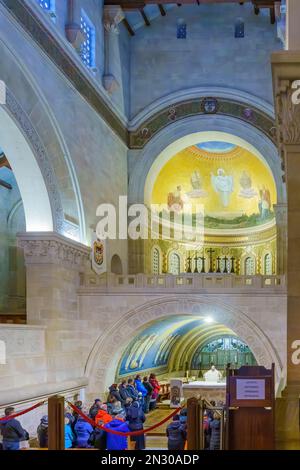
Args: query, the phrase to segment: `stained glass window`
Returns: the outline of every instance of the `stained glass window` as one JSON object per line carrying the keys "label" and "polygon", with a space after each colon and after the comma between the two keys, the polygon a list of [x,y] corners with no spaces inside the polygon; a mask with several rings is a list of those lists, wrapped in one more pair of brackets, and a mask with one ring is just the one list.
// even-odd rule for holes
{"label": "stained glass window", "polygon": [[152,268],[153,274],[158,275],[160,272],[160,254],[158,249],[156,248],[154,248],[153,251],[152,264]]}
{"label": "stained glass window", "polygon": [[169,261],[169,270],[170,274],[179,275],[180,273],[180,259],[179,255],[173,252],[173,253],[170,254]]}
{"label": "stained glass window", "polygon": [[255,275],[255,262],[253,257],[247,257],[245,261],[245,275],[252,276],[250,275]]}
{"label": "stained glass window", "polygon": [[52,6],[51,3],[53,3],[49,0],[38,0],[39,5],[46,10],[49,10],[50,11]]}
{"label": "stained glass window", "polygon": [[272,275],[272,257],[270,253],[269,253],[265,255],[264,260],[264,274],[267,275]]}
{"label": "stained glass window", "polygon": [[238,18],[235,23],[235,38],[244,38],[245,36],[245,26],[244,22],[242,18]]}
{"label": "stained glass window", "polygon": [[82,45],[80,54],[83,62],[86,66],[91,67],[95,67],[95,29],[93,25],[85,13],[82,12],[81,17],[81,30],[85,38],[85,39]]}
{"label": "stained glass window", "polygon": [[186,23],[184,19],[178,19],[177,22],[177,39],[186,39],[187,35],[187,27]]}

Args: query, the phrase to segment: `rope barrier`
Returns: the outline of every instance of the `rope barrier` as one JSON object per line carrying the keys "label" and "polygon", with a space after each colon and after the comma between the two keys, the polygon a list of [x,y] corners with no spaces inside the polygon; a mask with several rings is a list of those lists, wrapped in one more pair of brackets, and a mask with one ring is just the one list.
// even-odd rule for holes
{"label": "rope barrier", "polygon": [[4,422],[6,422],[11,420],[22,415],[26,414],[35,409],[45,404],[46,400],[42,401],[44,402],[40,402],[36,404],[31,407],[19,412],[12,415],[6,416],[0,418],[0,422],[6,421]]}
{"label": "rope barrier", "polygon": [[176,409],[175,411],[165,418],[160,422],[146,429],[124,433],[124,432],[115,431],[111,429],[109,429],[104,426],[98,424],[90,418],[87,416],[78,408],[70,402],[67,401],[68,405],[86,421],[90,423],[93,427],[96,427],[106,432],[117,435],[129,437],[127,436],[136,436],[148,433],[153,430],[159,427],[168,421],[174,416],[180,412],[182,408],[181,407]]}

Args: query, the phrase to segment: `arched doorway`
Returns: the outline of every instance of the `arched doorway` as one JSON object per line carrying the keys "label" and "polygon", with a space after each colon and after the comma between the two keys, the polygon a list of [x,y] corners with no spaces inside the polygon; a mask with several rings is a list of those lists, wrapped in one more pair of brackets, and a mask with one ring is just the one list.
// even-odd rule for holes
{"label": "arched doorway", "polygon": [[89,355],[85,369],[85,374],[89,380],[88,393],[105,392],[114,381],[120,361],[124,352],[132,340],[142,332],[149,323],[153,322],[162,321],[167,318],[179,316],[192,316],[209,320],[213,318],[213,324],[226,329],[226,335],[230,331],[250,348],[258,364],[270,368],[272,363],[275,363],[276,389],[281,390],[284,385],[285,378],[283,364],[275,345],[271,343],[267,335],[247,315],[237,308],[232,307],[223,302],[219,302],[215,299],[211,301],[203,296],[190,296],[181,294],[162,298],[147,302],[123,314],[121,318],[104,333],[100,335]]}
{"label": "arched doorway", "polygon": [[172,316],[149,323],[131,340],[123,352],[116,371],[116,383],[123,379],[138,374],[147,375],[153,372],[165,381],[174,376],[183,378],[187,372],[191,376],[201,376],[210,369],[212,362],[225,378],[226,366],[230,363],[232,367],[238,368],[244,365],[257,365],[255,357],[248,345],[243,342],[232,330],[216,322],[212,318],[192,315]]}
{"label": "arched doorway", "polygon": [[56,222],[54,220],[50,198],[45,181],[38,163],[32,150],[25,137],[10,115],[6,112],[4,108],[0,106],[0,144],[2,151],[7,158],[12,169],[19,189],[25,212],[26,226],[26,231],[54,231]]}
{"label": "arched doorway", "polygon": [[122,262],[120,258],[117,254],[114,254],[111,260],[111,273],[117,274],[119,275],[123,274]]}

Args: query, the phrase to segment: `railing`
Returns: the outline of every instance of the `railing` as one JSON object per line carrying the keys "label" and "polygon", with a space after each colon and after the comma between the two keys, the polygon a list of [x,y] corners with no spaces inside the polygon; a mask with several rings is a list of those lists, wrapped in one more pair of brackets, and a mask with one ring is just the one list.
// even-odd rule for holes
{"label": "railing", "polygon": [[286,286],[285,281],[285,276],[281,275],[269,275],[271,276],[259,275],[252,276],[229,274],[189,274],[173,275],[169,274],[155,275],[142,274],[130,275],[120,275],[110,274],[99,276],[93,273],[81,275],[80,290],[96,289],[100,292],[117,291],[128,291],[135,290],[143,291],[151,290],[157,291],[178,290],[191,292],[201,290],[219,289],[220,290],[226,289],[245,290],[261,290],[284,291]]}

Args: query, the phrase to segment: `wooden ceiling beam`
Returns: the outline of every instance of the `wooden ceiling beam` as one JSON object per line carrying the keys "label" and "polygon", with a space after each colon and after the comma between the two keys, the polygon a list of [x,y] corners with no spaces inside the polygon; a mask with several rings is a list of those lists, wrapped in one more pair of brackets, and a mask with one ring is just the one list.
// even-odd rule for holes
{"label": "wooden ceiling beam", "polygon": [[[257,8],[269,8],[275,6],[278,0],[222,0],[180,0],[180,4],[184,5],[187,4],[195,4],[196,2],[200,4],[237,4],[251,3]],[[174,0],[118,0],[104,0],[104,5],[120,5],[124,9],[138,9],[146,7],[144,6],[151,4],[156,5],[175,4]]]}
{"label": "wooden ceiling beam", "polygon": [[9,190],[12,190],[12,188],[11,184],[8,183],[1,179],[0,180],[0,186],[1,186]]}
{"label": "wooden ceiling beam", "polygon": [[[162,4],[160,5],[169,4],[175,4],[174,0],[142,0],[144,1],[138,0],[104,0],[104,5],[120,5],[124,9],[138,9],[143,8],[147,5],[151,4],[155,5]],[[242,3],[241,0],[199,0],[199,4],[214,4],[234,3],[238,4],[243,3],[250,3],[254,0],[244,0]],[[180,0],[181,5],[188,4],[195,4],[197,0]],[[274,4],[275,0],[268,0]]]}
{"label": "wooden ceiling beam", "polygon": [[151,23],[150,22],[143,8],[142,8],[138,11],[140,11],[141,15],[143,18],[144,22],[146,26],[150,26]]}
{"label": "wooden ceiling beam", "polygon": [[163,5],[159,3],[158,6],[159,9],[162,16],[166,16],[166,11],[163,6]]}
{"label": "wooden ceiling beam", "polygon": [[125,27],[130,35],[131,36],[135,36],[135,33],[133,29],[126,18],[125,18],[121,21],[123,22]]}

